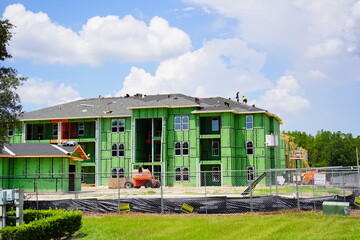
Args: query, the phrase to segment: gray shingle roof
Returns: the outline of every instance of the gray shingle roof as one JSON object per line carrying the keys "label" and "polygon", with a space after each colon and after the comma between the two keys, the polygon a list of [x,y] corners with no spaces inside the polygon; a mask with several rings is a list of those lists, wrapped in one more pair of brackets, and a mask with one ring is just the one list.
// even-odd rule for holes
{"label": "gray shingle roof", "polygon": [[77,147],[78,146],[65,146],[57,145],[46,143],[10,143],[12,144],[5,143],[2,151],[0,151],[0,156],[2,155],[25,156],[63,156],[68,154],[66,153],[70,153],[67,155],[70,155],[74,152]]}
{"label": "gray shingle roof", "polygon": [[[220,97],[200,98],[200,103],[195,103],[195,97],[188,96],[183,94],[171,94],[143,95],[139,94],[134,96],[125,97],[101,98],[85,99],[62,104],[55,106],[24,113],[22,119],[23,120],[59,119],[108,117],[123,116],[131,116],[132,112],[131,109],[138,108],[171,107],[198,107],[198,110],[194,111],[200,113],[210,111],[232,111],[241,113],[252,112],[264,112],[266,110],[233,101]],[[229,102],[229,106],[225,106],[225,102]]]}

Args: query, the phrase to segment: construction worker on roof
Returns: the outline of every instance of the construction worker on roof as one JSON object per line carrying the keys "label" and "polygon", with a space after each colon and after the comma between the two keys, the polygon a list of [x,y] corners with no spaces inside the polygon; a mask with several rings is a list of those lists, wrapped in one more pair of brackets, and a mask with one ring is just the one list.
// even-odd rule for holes
{"label": "construction worker on roof", "polygon": [[237,92],[236,95],[237,102],[239,102],[239,92]]}
{"label": "construction worker on roof", "polygon": [[245,104],[247,104],[247,100],[246,96],[242,96],[243,102]]}

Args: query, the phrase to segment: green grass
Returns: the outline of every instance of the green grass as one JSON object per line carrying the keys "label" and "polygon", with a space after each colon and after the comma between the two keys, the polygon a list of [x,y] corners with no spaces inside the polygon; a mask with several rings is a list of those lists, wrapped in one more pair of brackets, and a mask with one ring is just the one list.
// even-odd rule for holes
{"label": "green grass", "polygon": [[79,233],[86,234],[83,240],[98,239],[110,239],[114,240],[119,239],[189,239],[195,240],[212,239],[250,239],[255,240],[259,239],[288,240],[304,239],[308,240],[317,239],[335,240],[347,239],[360,239],[360,217],[346,216],[327,216],[317,213],[308,212],[304,213],[296,213],[285,213],[270,215],[252,215],[248,214],[242,215],[191,215],[193,216],[176,214],[172,215],[141,214],[107,215],[83,218],[83,226]]}
{"label": "green grass", "polygon": [[[299,186],[298,189],[299,189],[299,193],[308,193],[312,194],[314,191],[314,195],[318,195],[322,196],[324,195],[335,194],[342,195],[343,191],[338,189],[332,188],[318,187],[314,188],[311,186]],[[295,186],[291,186],[293,187],[278,187],[277,192],[278,190],[279,194],[284,193],[295,193],[296,189]],[[262,194],[260,195],[270,194],[270,189],[268,188],[260,188],[256,189],[256,187],[253,192],[253,194]],[[274,186],[271,190],[272,194],[276,193],[276,189]]]}

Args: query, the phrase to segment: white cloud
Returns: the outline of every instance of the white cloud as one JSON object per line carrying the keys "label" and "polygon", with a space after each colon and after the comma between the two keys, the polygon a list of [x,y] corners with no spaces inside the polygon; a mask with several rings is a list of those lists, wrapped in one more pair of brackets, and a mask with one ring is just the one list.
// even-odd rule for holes
{"label": "white cloud", "polygon": [[257,106],[267,109],[272,112],[284,117],[295,114],[306,108],[310,106],[310,102],[306,99],[300,96],[301,90],[300,86],[297,80],[291,76],[283,76],[279,78],[275,87],[267,91],[255,102]]}
{"label": "white cloud", "polygon": [[196,9],[193,7],[187,7],[182,9],[184,10],[182,11],[192,11]]}
{"label": "white cloud", "polygon": [[7,6],[2,17],[8,19],[16,26],[10,47],[11,52],[14,57],[27,58],[31,59],[36,62],[71,64],[84,63],[92,65],[97,65],[105,61],[131,62],[152,61],[164,60],[182,54],[190,49],[191,43],[189,36],[181,30],[170,26],[166,20],[160,17],[156,17],[152,18],[148,26],[142,21],[136,19],[130,15],[120,18],[117,16],[108,16],[104,17],[96,16],[90,19],[83,25],[81,30],[77,32],[51,21],[47,14],[41,12],[35,13],[26,10],[22,4],[15,4]]}
{"label": "white cloud", "polygon": [[329,78],[327,77],[329,76],[324,73],[318,70],[312,70],[308,72],[307,75],[308,78],[311,79],[318,80],[325,79]]}
{"label": "white cloud", "polygon": [[167,93],[179,92],[199,97],[210,96],[224,96],[233,97],[238,90],[244,93],[269,88],[272,83],[261,74],[261,70],[266,60],[266,54],[255,51],[247,46],[244,41],[237,39],[229,39],[223,40],[219,39],[215,39],[204,43],[203,47],[195,51],[186,53],[178,57],[161,62],[154,75],[148,73],[143,69],[132,67],[131,71],[124,81],[123,87],[116,95],[132,94],[141,92],[146,94]]}
{"label": "white cloud", "polygon": [[343,44],[341,40],[337,39],[329,39],[324,42],[320,44],[314,45],[309,47],[305,55],[310,58],[321,58],[334,56],[341,53],[341,48]]}
{"label": "white cloud", "polygon": [[[283,44],[293,46],[313,44],[322,40],[336,36],[342,33],[347,24],[351,10],[355,0],[294,0],[296,1],[280,0],[271,1],[265,0],[260,0],[256,1],[250,0],[243,0],[240,2],[237,0],[184,0],[184,2],[189,2],[198,4],[202,7],[210,8],[214,9],[226,17],[237,19],[239,23],[239,30],[241,36],[245,41],[253,43],[266,45],[277,44]],[[352,11],[357,13],[356,8]]]}
{"label": "white cloud", "polygon": [[17,91],[21,99],[21,103],[28,104],[45,105],[50,106],[58,104],[72,101],[80,99],[79,92],[75,90],[70,86],[60,83],[60,85],[56,85],[55,82],[50,81],[46,82],[39,78],[30,78],[25,81],[24,85],[20,86]]}

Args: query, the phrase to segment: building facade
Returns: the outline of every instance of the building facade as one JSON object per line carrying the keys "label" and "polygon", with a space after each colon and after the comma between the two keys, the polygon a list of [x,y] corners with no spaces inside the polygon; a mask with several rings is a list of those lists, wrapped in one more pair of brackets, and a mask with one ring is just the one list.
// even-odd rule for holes
{"label": "building facade", "polygon": [[[138,95],[113,98],[105,98],[85,99],[25,113],[22,119],[23,129],[9,129],[9,142],[44,142],[56,144],[65,141],[74,141],[79,143],[87,154],[91,155],[81,163],[81,170],[85,174],[84,183],[99,185],[107,185],[107,178],[93,173],[116,173],[122,175],[141,165],[148,169],[155,174],[162,172],[173,173],[161,178],[165,185],[170,186],[182,185],[187,186],[200,186],[205,184],[217,186],[234,186],[247,185],[249,181],[253,181],[255,175],[251,174],[244,178],[228,177],[219,172],[237,170],[248,170],[249,173],[274,168],[285,168],[285,159],[280,148],[280,129],[281,119],[275,115],[263,109],[219,97],[203,98],[196,98],[180,94],[144,95]],[[200,171],[206,171],[210,173],[202,177]]]}

